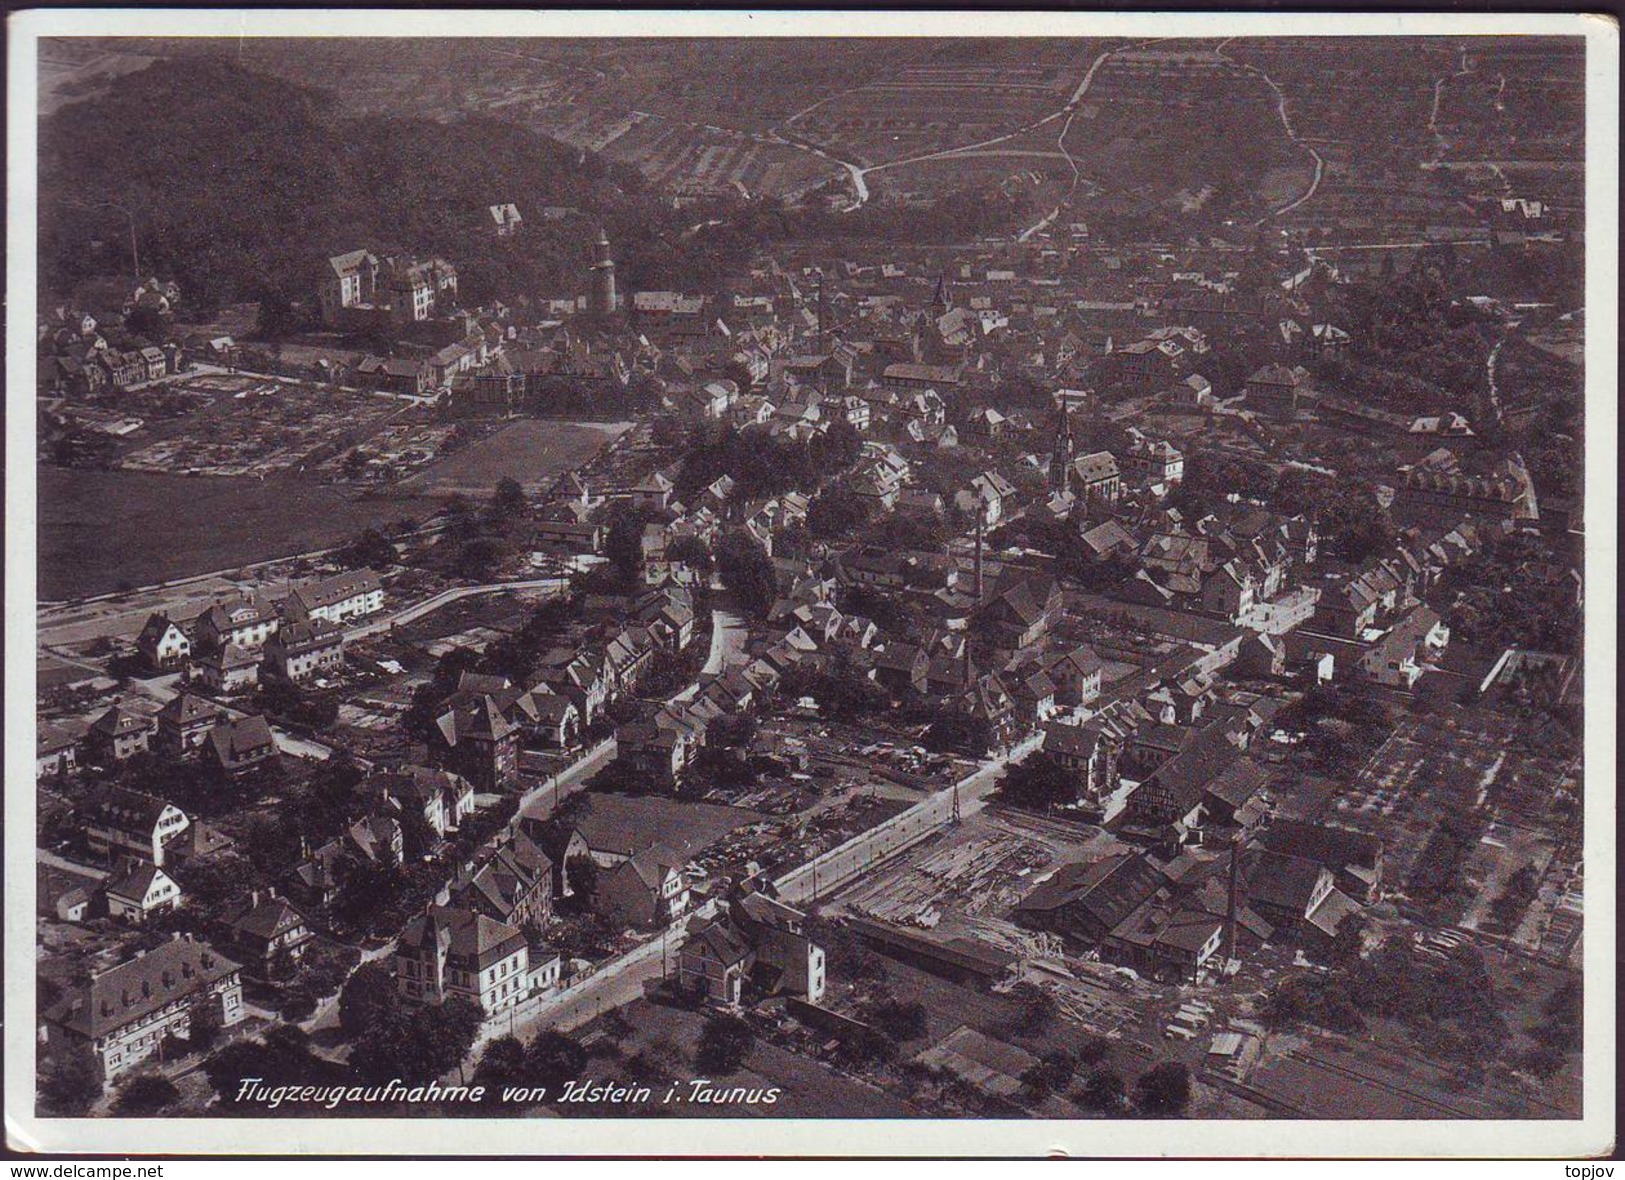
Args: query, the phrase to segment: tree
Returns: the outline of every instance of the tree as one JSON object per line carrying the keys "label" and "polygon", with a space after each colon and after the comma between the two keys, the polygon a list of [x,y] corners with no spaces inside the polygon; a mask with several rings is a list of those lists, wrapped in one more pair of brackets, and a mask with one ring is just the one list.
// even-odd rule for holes
{"label": "tree", "polygon": [[479,536],[466,541],[459,547],[453,560],[453,571],[457,576],[472,581],[482,581],[491,576],[504,555],[501,543],[494,538]]}
{"label": "tree", "polygon": [[1105,1067],[1094,1069],[1087,1077],[1078,1094],[1079,1099],[1086,1109],[1113,1114],[1120,1112],[1124,1106],[1126,1093],[1123,1078],[1115,1070]]}
{"label": "tree", "polygon": [[760,618],[766,615],[777,595],[777,580],[772,562],[759,542],[743,529],[735,529],[724,535],[717,545],[715,560],[717,570],[724,583],[734,594],[742,610],[752,617]]}
{"label": "tree", "polygon": [[998,789],[999,798],[1015,806],[1043,810],[1056,805],[1075,801],[1078,796],[1078,784],[1075,777],[1051,755],[1041,752],[1020,763],[1010,765]]}
{"label": "tree", "polygon": [[192,1050],[204,1052],[212,1048],[218,1039],[222,1026],[222,1019],[218,1004],[210,1000],[193,1006],[188,1018],[188,1041]]}
{"label": "tree", "polygon": [[353,1039],[362,1035],[381,1013],[397,1006],[399,999],[394,978],[388,966],[382,960],[374,960],[362,964],[350,977],[341,991],[338,1007],[340,1028],[346,1036]]}
{"label": "tree", "polygon": [[844,484],[838,483],[819,493],[808,506],[807,527],[811,536],[825,540],[849,538],[869,519],[869,508],[864,500]]}
{"label": "tree", "polygon": [[351,1065],[368,1082],[385,1082],[396,1076],[411,1081],[425,1081],[439,1077],[460,1064],[470,1050],[485,1016],[479,1006],[465,999],[450,999],[440,1005],[429,1020],[400,1002],[377,1013],[352,1051]]}
{"label": "tree", "polygon": [[524,1057],[525,1078],[532,1084],[546,1086],[550,1091],[580,1076],[587,1063],[587,1052],[576,1040],[567,1034],[553,1029],[543,1029],[526,1049]]}
{"label": "tree", "polygon": [[499,1097],[503,1087],[536,1084],[526,1075],[526,1046],[514,1036],[508,1035],[492,1040],[486,1047],[475,1070],[475,1081],[486,1086],[488,1095],[494,1094]]}
{"label": "tree", "polygon": [[1183,1115],[1190,1101],[1191,1091],[1189,1071],[1183,1063],[1169,1061],[1161,1063],[1142,1074],[1135,1086],[1135,1105],[1140,1112],[1155,1117],[1179,1117]]}
{"label": "tree", "polygon": [[565,866],[565,875],[570,888],[570,896],[561,900],[564,908],[578,912],[591,911],[599,880],[599,866],[590,855],[580,854],[567,859]]}
{"label": "tree", "polygon": [[698,1041],[695,1060],[700,1069],[719,1074],[731,1074],[741,1067],[754,1044],[755,1036],[749,1024],[741,1017],[730,1014],[720,1014],[708,1018],[703,1027]]}
{"label": "tree", "polygon": [[[344,1080],[345,1067],[311,1052],[307,1035],[295,1026],[279,1025],[268,1030],[257,1040],[236,1040],[222,1047],[204,1061],[203,1070],[225,1107],[237,1104],[243,1078],[262,1078],[268,1086],[291,1085],[313,1085]],[[253,1100],[245,1097],[244,1104],[251,1104]]]}
{"label": "tree", "polygon": [[351,568],[366,567],[380,567],[392,564],[397,560],[397,554],[393,543],[375,528],[367,528],[336,555],[342,563]]}
{"label": "tree", "polygon": [[1057,1004],[1052,994],[1026,980],[1014,985],[1009,994],[1016,1007],[1013,1024],[1016,1031],[1030,1035],[1042,1032],[1053,1024],[1058,1010]]}
{"label": "tree", "polygon": [[642,566],[641,538],[645,524],[660,519],[654,509],[625,506],[616,512],[610,520],[604,542],[604,554],[611,568],[618,574],[622,584],[638,582]]}
{"label": "tree", "polygon": [[89,1046],[64,1043],[58,1046],[52,1054],[51,1062],[40,1081],[40,1092],[55,1111],[65,1115],[82,1115],[104,1092],[104,1075],[102,1066]]}
{"label": "tree", "polygon": [[496,529],[507,530],[517,523],[522,522],[528,514],[530,506],[523,487],[518,481],[510,477],[504,477],[496,485],[493,497],[488,508],[488,520]]}
{"label": "tree", "polygon": [[121,1115],[140,1117],[156,1115],[179,1097],[179,1092],[175,1085],[165,1076],[153,1074],[139,1074],[132,1077],[122,1086],[114,1103],[114,1110]]}
{"label": "tree", "polygon": [[895,1042],[901,1042],[924,1036],[927,1030],[926,1010],[919,1001],[902,1001],[884,994],[869,1001],[862,1008],[863,1020]]}
{"label": "tree", "polygon": [[1042,1053],[1038,1062],[1023,1072],[1020,1079],[1026,1091],[1034,1098],[1041,1101],[1055,1093],[1064,1091],[1072,1082],[1077,1068],[1076,1058],[1066,1050],[1054,1049]]}
{"label": "tree", "polygon": [[1531,1028],[1531,1034],[1542,1044],[1558,1051],[1567,1052],[1577,1050],[1583,1044],[1583,999],[1580,986],[1570,979],[1553,991],[1542,1006],[1543,1018]]}

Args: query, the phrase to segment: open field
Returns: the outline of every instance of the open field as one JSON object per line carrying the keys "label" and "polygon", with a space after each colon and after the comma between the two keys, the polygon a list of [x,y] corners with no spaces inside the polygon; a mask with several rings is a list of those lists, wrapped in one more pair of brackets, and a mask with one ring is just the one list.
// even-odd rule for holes
{"label": "open field", "polygon": [[401,489],[423,494],[488,495],[500,480],[511,476],[532,492],[548,486],[557,475],[580,464],[626,429],[626,424],[586,424],[522,419],[491,437],[462,449],[402,482]]}
{"label": "open field", "polygon": [[[672,1117],[732,1117],[819,1118],[846,1117],[895,1118],[916,1116],[920,1113],[895,1097],[861,1083],[799,1053],[790,1052],[763,1039],[757,1039],[739,1070],[716,1081],[721,1089],[779,1087],[780,1097],[773,1105],[739,1103],[716,1105],[675,1100],[662,1111]],[[701,1077],[692,1060],[705,1018],[704,1014],[638,1001],[619,1010],[629,1031],[617,1039],[620,1062],[644,1053],[685,1069],[684,1077]],[[605,1061],[598,1067],[605,1077],[615,1072],[618,1061]],[[691,1092],[686,1086],[678,1090],[678,1096]]]}
{"label": "open field", "polygon": [[38,472],[38,594],[44,601],[86,597],[117,590],[123,584],[138,586],[342,544],[362,529],[406,517],[421,519],[439,506],[423,494],[356,497],[335,488],[289,476],[267,480],[194,477],[139,472],[74,470],[41,465]]}
{"label": "open field", "polygon": [[[1310,38],[1168,39],[1149,45],[1085,38],[992,38],[983,40],[834,38],[811,51],[797,39],[742,44],[740,39],[484,40],[462,42],[303,40],[296,52],[273,38],[245,48],[202,39],[185,47],[134,38],[116,54],[65,47],[46,72],[48,106],[96,92],[109,76],[176,53],[231,51],[247,67],[332,92],[348,112],[445,116],[450,112],[485,112],[636,168],[652,181],[677,192],[795,197],[829,179],[845,184],[844,166],[883,166],[890,192],[948,193],[966,186],[952,168],[916,172],[913,157],[1009,136],[1012,149],[1054,151],[1067,101],[1100,52],[1115,48],[1066,130],[1066,148],[1117,207],[1178,209],[1181,194],[1211,190],[1215,213],[1284,218],[1297,227],[1331,226],[1403,211],[1409,232],[1461,222],[1462,194],[1531,196],[1566,210],[1581,204],[1577,107],[1583,103],[1582,50],[1573,39],[1528,37],[1480,43],[1465,38],[1339,39],[1335,46]],[[1088,210],[1082,187],[1065,204]],[[1049,116],[1031,137],[1018,134]],[[1311,180],[1317,158],[1325,175]]]}

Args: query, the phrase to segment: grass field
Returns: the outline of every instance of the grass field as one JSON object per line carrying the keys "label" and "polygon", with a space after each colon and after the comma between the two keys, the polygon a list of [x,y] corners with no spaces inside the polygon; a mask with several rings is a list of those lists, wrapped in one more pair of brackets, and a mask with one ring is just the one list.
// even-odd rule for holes
{"label": "grass field", "polygon": [[42,466],[38,469],[38,596],[49,601],[86,597],[117,590],[124,583],[140,586],[344,543],[365,527],[409,516],[420,520],[438,506],[421,493],[359,498],[341,489],[291,478],[269,479],[209,478],[120,471],[85,471]]}
{"label": "grass field", "polygon": [[521,420],[494,435],[460,450],[399,484],[403,490],[419,494],[489,495],[501,479],[511,476],[532,492],[550,484],[561,473],[578,465],[626,429],[625,424],[583,424],[537,420]]}

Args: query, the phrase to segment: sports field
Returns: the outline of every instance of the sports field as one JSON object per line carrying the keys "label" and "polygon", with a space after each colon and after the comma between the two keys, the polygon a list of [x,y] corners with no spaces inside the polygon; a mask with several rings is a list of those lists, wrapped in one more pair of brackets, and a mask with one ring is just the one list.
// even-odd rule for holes
{"label": "sports field", "polygon": [[485,439],[458,450],[400,483],[400,489],[417,494],[488,496],[501,479],[511,477],[533,492],[549,485],[561,473],[579,465],[628,428],[626,423],[585,423],[524,419]]}

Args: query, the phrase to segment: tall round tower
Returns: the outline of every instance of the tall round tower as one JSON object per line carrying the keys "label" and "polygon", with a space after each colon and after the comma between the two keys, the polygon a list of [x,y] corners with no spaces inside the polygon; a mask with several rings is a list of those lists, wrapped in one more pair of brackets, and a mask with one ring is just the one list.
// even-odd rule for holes
{"label": "tall round tower", "polygon": [[607,231],[601,228],[599,239],[595,244],[591,291],[589,298],[589,313],[601,317],[613,315],[617,309],[617,299],[614,262],[610,254],[610,244],[607,237]]}

